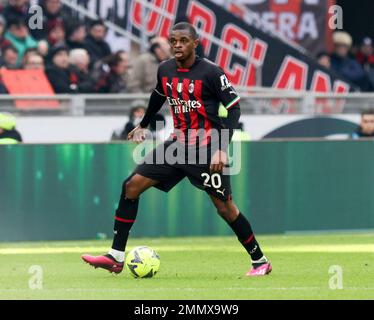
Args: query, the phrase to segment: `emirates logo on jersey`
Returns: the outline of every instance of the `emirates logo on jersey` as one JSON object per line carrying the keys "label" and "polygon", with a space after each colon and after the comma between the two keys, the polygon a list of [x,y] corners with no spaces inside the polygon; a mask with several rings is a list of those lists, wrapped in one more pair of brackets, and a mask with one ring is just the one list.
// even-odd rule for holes
{"label": "emirates logo on jersey", "polygon": [[199,101],[193,100],[183,100],[179,98],[173,98],[167,97],[168,102],[170,106],[180,106],[178,105],[186,106],[194,108],[199,108],[201,107],[201,103]]}
{"label": "emirates logo on jersey", "polygon": [[167,97],[168,102],[171,107],[174,107],[174,112],[177,113],[195,111],[196,109],[201,107],[201,103],[199,101],[193,100],[188,100],[188,101],[180,99],[181,98],[173,98]]}

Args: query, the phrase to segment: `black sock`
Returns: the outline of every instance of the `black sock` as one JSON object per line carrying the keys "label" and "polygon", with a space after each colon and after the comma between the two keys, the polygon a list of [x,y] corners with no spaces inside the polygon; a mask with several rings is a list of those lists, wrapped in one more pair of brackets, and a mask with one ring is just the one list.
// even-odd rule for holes
{"label": "black sock", "polygon": [[237,218],[233,223],[228,223],[237,236],[239,241],[240,241],[246,250],[250,255],[252,260],[258,260],[262,258],[263,254],[258,243],[255,238],[250,224],[246,217],[242,214],[240,212]]}
{"label": "black sock", "polygon": [[127,199],[122,193],[116,213],[114,227],[114,236],[113,240],[112,249],[120,251],[125,251],[126,245],[130,230],[135,221],[137,214],[139,199],[131,200],[133,199]]}

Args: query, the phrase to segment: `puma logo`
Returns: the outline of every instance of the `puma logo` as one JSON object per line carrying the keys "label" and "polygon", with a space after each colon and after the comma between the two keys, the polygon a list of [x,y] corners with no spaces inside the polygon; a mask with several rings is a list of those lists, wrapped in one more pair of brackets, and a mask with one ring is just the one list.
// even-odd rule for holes
{"label": "puma logo", "polygon": [[169,88],[172,89],[172,85],[170,83],[166,82],[166,86],[167,86],[171,87]]}
{"label": "puma logo", "polygon": [[222,190],[217,190],[216,189],[217,193],[221,193],[223,197],[224,195],[225,188]]}

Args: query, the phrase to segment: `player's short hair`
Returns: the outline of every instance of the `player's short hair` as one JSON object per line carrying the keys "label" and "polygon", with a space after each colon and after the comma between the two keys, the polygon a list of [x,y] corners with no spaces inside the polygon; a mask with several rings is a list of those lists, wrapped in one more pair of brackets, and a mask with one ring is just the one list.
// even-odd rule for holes
{"label": "player's short hair", "polygon": [[187,22],[179,22],[172,27],[172,31],[179,30],[188,30],[188,31],[193,39],[197,39],[198,37],[198,35],[194,26],[191,24]]}
{"label": "player's short hair", "polygon": [[361,112],[361,115],[362,117],[366,115],[374,115],[374,108],[371,108],[367,109]]}

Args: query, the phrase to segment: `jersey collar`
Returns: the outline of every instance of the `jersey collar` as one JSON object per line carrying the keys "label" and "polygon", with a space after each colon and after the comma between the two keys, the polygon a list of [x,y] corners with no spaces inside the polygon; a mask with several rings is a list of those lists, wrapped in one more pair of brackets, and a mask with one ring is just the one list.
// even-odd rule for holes
{"label": "jersey collar", "polygon": [[191,66],[190,68],[178,68],[178,65],[177,68],[177,72],[188,72],[196,65],[200,62],[201,59],[197,54],[194,62]]}

